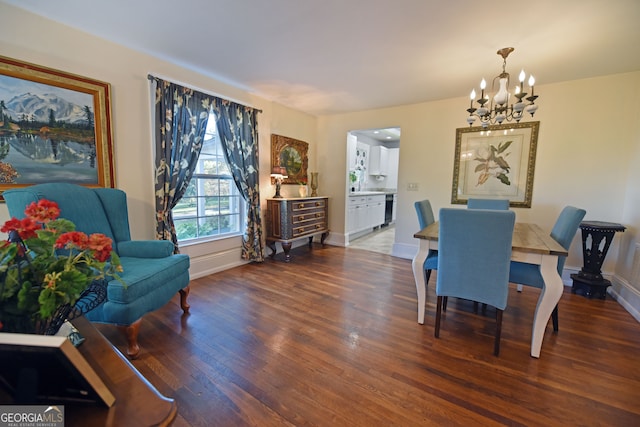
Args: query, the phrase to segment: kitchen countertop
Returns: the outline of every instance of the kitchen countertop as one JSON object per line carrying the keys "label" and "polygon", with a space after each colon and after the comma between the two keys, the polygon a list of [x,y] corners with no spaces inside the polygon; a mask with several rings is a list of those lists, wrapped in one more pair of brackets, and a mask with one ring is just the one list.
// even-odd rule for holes
{"label": "kitchen countertop", "polygon": [[380,191],[355,191],[357,192],[352,192],[348,194],[351,196],[363,196],[378,195],[382,195],[387,194],[387,193]]}

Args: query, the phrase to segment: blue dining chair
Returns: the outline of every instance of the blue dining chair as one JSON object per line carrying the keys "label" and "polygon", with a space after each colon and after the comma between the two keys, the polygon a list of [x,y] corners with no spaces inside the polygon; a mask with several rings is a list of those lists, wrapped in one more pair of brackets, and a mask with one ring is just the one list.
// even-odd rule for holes
{"label": "blue dining chair", "polygon": [[467,202],[467,209],[481,209],[504,210],[509,210],[509,199],[489,199],[473,198],[469,198]]}
{"label": "blue dining chair", "polygon": [[[416,201],[414,204],[418,219],[420,229],[423,229],[434,222],[435,222],[435,219],[429,199],[424,199],[426,200]],[[438,250],[430,250],[425,260],[424,265],[425,285],[427,285],[431,274],[431,271],[437,269],[437,264]]]}
{"label": "blue dining chair", "polygon": [[[469,198],[467,202],[467,209],[479,209],[502,210],[509,210],[509,199],[493,199],[473,198]],[[483,314],[486,312],[486,304],[483,304],[482,310]],[[477,303],[475,303],[474,306],[477,311]],[[445,307],[446,309],[446,302]]]}
{"label": "blue dining chair", "polygon": [[442,310],[446,310],[446,300],[449,296],[462,298],[496,307],[496,330],[494,348],[494,355],[499,355],[503,310],[507,307],[509,270],[512,247],[512,240],[515,221],[515,213],[509,210],[505,211],[498,210],[442,208],[439,213],[438,270],[436,287],[437,305],[435,327],[435,338],[439,337]]}
{"label": "blue dining chair", "polygon": [[[561,212],[554,225],[550,234],[558,243],[568,251],[579,226],[587,211],[571,206],[566,206]],[[544,282],[538,265],[520,262],[512,261],[510,268],[509,281],[512,283],[539,288],[543,288]],[[556,333],[558,330],[558,307],[556,306],[552,313],[553,328]],[[559,256],[557,266],[558,273],[561,277],[566,259],[566,256]]]}

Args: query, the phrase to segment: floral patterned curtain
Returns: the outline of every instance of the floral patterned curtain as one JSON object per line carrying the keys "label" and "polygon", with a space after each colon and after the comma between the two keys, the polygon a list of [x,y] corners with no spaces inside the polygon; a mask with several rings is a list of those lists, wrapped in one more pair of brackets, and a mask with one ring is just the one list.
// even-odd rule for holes
{"label": "floral patterned curtain", "polygon": [[264,261],[264,247],[262,241],[262,226],[259,191],[257,114],[259,110],[216,98],[213,103],[213,107],[217,120],[217,130],[224,149],[226,159],[230,167],[232,175],[237,186],[247,203],[247,226],[242,241],[242,259],[259,262]]}
{"label": "floral patterned curtain", "polygon": [[174,243],[175,253],[179,253],[177,237],[171,210],[183,196],[192,177],[202,146],[211,105],[214,98],[188,88],[150,76],[156,83],[155,96],[155,186],[156,208],[156,238],[162,240],[170,240]]}

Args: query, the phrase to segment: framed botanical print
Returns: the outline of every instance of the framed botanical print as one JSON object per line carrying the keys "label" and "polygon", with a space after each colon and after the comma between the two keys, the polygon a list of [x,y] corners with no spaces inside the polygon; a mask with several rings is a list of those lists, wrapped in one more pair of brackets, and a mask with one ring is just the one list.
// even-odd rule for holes
{"label": "framed botanical print", "polygon": [[509,199],[511,207],[521,207],[530,208],[531,204],[539,124],[541,122],[528,122],[523,123],[496,125],[485,128],[480,127],[460,128],[456,129],[456,141],[451,204],[466,204],[468,198]]}

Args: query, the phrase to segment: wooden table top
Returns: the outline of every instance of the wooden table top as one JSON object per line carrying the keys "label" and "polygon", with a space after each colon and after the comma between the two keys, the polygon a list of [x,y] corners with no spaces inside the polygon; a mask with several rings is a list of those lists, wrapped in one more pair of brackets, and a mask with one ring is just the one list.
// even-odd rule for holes
{"label": "wooden table top", "polygon": [[155,387],[147,381],[123,355],[111,345],[101,333],[83,316],[72,321],[73,325],[77,328],[86,340],[77,348],[116,398],[115,402],[111,408],[98,404],[91,404],[65,405],[66,426],[169,426],[177,414],[177,407],[174,399],[168,398],[159,393]]}
{"label": "wooden table top", "polygon": [[[568,252],[555,240],[548,233],[543,230],[536,224],[515,222],[512,244],[512,250],[524,252],[562,256],[567,256]],[[436,221],[420,231],[414,234],[414,238],[436,241],[438,240],[439,230],[439,222]]]}

